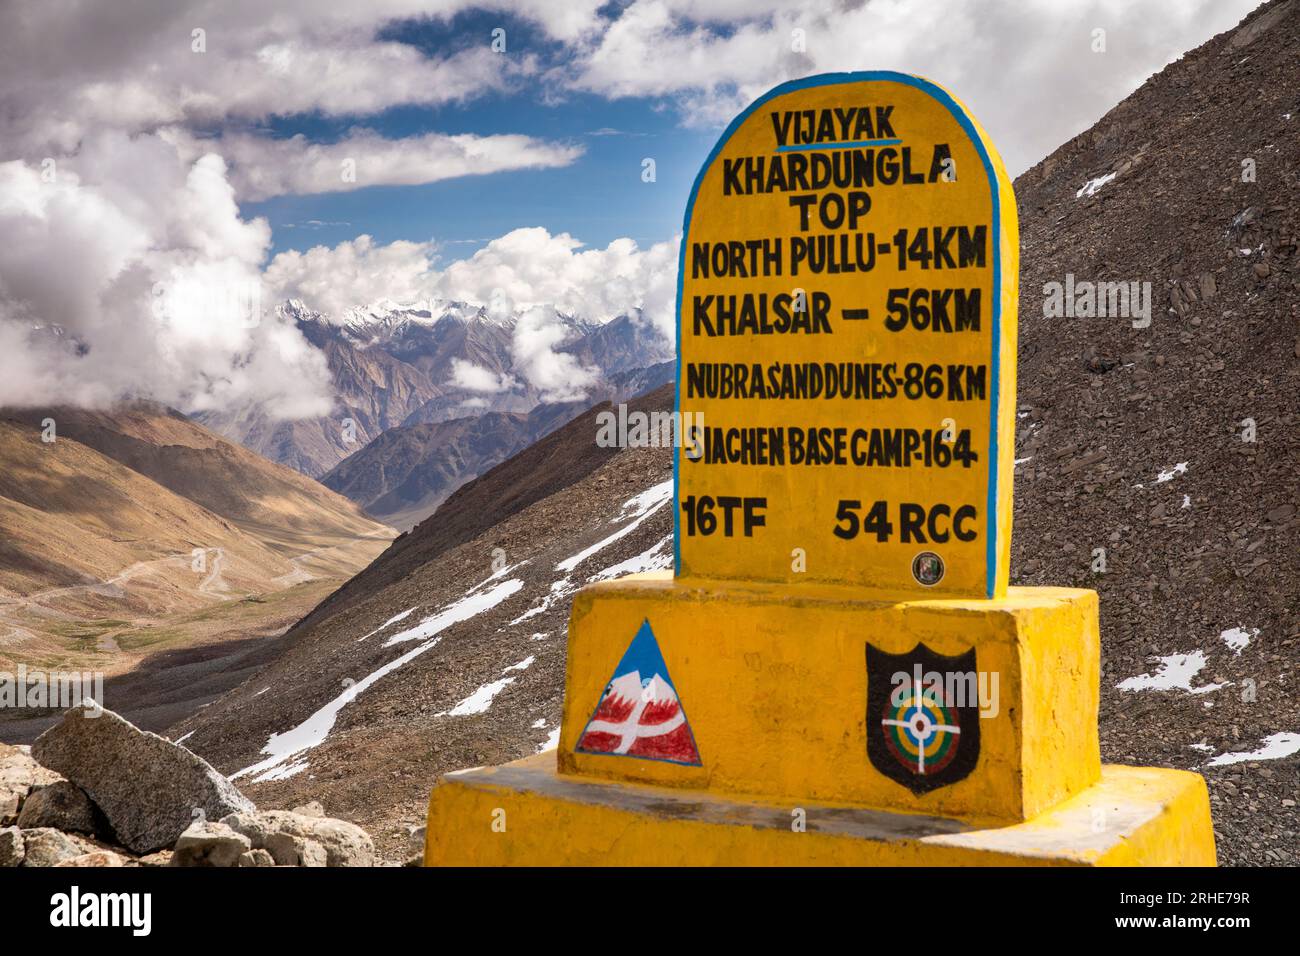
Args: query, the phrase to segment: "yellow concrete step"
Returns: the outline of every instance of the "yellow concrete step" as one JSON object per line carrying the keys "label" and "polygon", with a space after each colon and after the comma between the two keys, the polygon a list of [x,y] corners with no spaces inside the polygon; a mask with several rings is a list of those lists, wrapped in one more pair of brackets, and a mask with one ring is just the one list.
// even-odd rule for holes
{"label": "yellow concrete step", "polygon": [[430,795],[425,863],[430,866],[986,866],[1215,865],[1215,851],[1206,785],[1198,774],[1174,770],[1104,765],[1099,782],[1032,820],[1005,827],[978,829],[952,819],[819,804],[794,805],[655,786],[606,783],[557,773],[555,751],[496,767],[447,774]]}

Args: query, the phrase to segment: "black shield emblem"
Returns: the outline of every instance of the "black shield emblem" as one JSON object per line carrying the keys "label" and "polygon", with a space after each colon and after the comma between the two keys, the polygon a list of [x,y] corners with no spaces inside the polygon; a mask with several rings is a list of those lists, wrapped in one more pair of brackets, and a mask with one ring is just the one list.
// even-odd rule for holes
{"label": "black shield emblem", "polygon": [[904,655],[888,654],[867,643],[867,749],[870,762],[880,773],[920,795],[959,781],[970,774],[978,761],[980,746],[978,683],[975,649],[954,657],[939,655],[921,643]]}

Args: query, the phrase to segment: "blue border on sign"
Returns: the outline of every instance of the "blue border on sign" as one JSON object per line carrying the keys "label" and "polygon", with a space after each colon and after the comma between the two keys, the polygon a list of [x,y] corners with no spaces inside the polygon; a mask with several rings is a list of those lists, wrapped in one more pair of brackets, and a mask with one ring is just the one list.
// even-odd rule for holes
{"label": "blue border on sign", "polygon": [[[1000,191],[996,173],[984,142],[966,111],[944,90],[932,82],[916,76],[892,71],[858,71],[841,73],[828,73],[787,82],[772,89],[753,102],[731,122],[711,151],[698,173],[690,192],[683,221],[676,299],[676,359],[674,412],[680,422],[682,381],[681,336],[683,291],[689,230],[696,197],[704,176],[728,141],[751,114],[775,97],[803,89],[865,81],[888,81],[914,87],[928,94],[947,109],[975,144],[988,177],[992,200],[993,288],[990,426],[988,489],[986,508],[987,545],[986,554],[986,596],[992,598],[996,578],[999,530],[997,521],[998,467],[998,415],[1000,399],[1001,306],[1002,302],[1001,270]],[[673,504],[674,576],[679,575],[681,570],[679,471],[682,442],[677,442],[673,458]]]}

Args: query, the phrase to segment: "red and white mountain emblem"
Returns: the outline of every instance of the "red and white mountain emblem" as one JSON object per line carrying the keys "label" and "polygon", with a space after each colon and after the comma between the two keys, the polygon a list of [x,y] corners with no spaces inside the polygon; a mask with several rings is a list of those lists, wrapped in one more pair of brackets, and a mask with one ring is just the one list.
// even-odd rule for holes
{"label": "red and white mountain emblem", "polygon": [[642,625],[619,663],[578,743],[577,752],[628,756],[701,766],[701,759],[689,724],[647,620]]}

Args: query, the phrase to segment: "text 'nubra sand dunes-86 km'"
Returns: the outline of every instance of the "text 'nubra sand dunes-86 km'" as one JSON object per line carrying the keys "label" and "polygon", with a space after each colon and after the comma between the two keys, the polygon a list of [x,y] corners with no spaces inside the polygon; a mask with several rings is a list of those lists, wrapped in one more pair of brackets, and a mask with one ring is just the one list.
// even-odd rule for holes
{"label": "text 'nubra sand dunes-86 km'", "polygon": [[706,902],[719,935],[911,945],[1104,937],[1246,945],[1253,929],[1284,926],[1300,844],[1300,0],[321,0],[6,0],[0,4],[0,870],[19,941],[223,938],[373,943],[381,912],[394,932],[434,936],[445,911],[491,939],[558,925],[628,931],[605,898],[642,896],[639,923]]}

